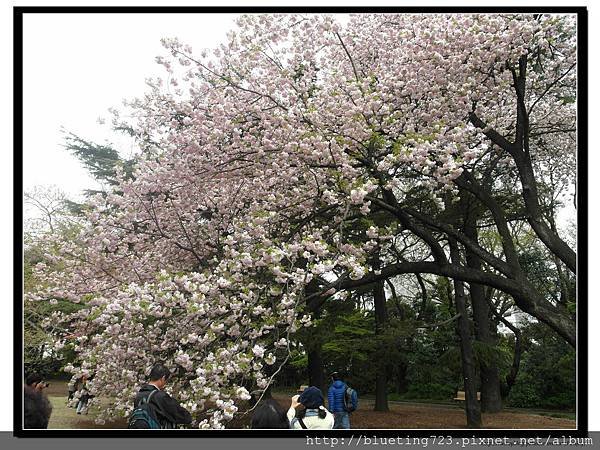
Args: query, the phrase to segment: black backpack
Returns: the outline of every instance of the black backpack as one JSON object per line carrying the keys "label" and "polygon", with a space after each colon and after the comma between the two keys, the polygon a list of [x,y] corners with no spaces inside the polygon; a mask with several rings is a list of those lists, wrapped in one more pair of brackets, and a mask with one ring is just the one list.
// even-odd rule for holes
{"label": "black backpack", "polygon": [[355,404],[356,406],[357,402],[357,393],[355,390],[348,386],[347,385],[344,394],[344,407],[345,411],[350,412],[352,412],[356,410]]}
{"label": "black backpack", "polygon": [[153,394],[159,391],[154,390],[147,396],[142,398],[140,402],[131,415],[128,422],[128,429],[160,429],[161,427],[151,410],[149,402]]}

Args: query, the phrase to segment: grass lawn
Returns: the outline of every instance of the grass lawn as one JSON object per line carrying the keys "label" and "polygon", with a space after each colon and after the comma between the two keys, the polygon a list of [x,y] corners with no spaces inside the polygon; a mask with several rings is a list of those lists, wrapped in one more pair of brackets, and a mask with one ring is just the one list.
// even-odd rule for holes
{"label": "grass lawn", "polygon": [[50,385],[45,391],[51,403],[53,408],[48,427],[50,429],[90,429],[107,428],[111,429],[118,428],[126,428],[126,420],[98,425],[93,421],[97,417],[98,411],[94,408],[90,408],[88,415],[80,415],[76,414],[76,410],[67,406],[67,398],[68,392],[66,380],[50,380]]}
{"label": "grass lawn", "polygon": [[66,405],[66,398],[57,396],[48,396],[53,408],[48,427],[53,429],[68,428],[73,428],[77,427],[77,423],[80,418],[76,413],[74,408],[68,408]]}
{"label": "grass lawn", "polygon": [[48,396],[53,408],[48,427],[50,429],[90,429],[107,428],[111,429],[118,428],[126,428],[126,422],[124,418],[122,421],[107,423],[103,425],[96,424],[94,421],[98,412],[95,408],[90,408],[88,415],[77,415],[75,408],[69,408],[66,403],[66,396]]}

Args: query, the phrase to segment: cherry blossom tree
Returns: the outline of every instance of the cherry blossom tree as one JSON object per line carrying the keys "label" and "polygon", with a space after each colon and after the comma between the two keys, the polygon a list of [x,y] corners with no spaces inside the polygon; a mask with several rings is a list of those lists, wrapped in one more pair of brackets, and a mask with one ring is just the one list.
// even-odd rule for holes
{"label": "cherry blossom tree", "polygon": [[[552,164],[561,164],[564,181],[574,176],[576,22],[570,16],[494,14],[363,14],[353,16],[345,27],[326,15],[250,15],[241,17],[225,43],[213,51],[197,53],[174,38],[162,41],[169,55],[156,58],[166,69],[165,79],[148,80],[149,93],[128,103],[126,112],[115,116],[113,125],[133,131],[141,150],[131,173],[117,170],[118,185],[106,196],[97,196],[88,204],[87,223],[74,241],[57,242],[50,257],[61,270],[38,268],[47,288],[33,295],[37,299],[61,298],[86,305],[74,315],[49,317],[48,323],[67,321],[70,333],[59,338],[58,346],[74,342],[83,364],[79,369],[97,373],[90,386],[96,395],[112,398],[103,418],[126,414],[145,369],[161,358],[179,374],[171,388],[194,414],[196,427],[219,428],[241,410],[251,388],[266,389],[289,354],[295,331],[311,323],[310,313],[330,297],[342,298],[352,289],[406,274],[434,274],[453,278],[462,299],[463,283],[486,285],[512,296],[517,306],[552,328],[575,346],[575,321],[567,309],[545,298],[527,278],[521,266],[509,223],[514,220],[525,222],[566,271],[576,272],[576,254],[548,220],[539,189]],[[476,199],[481,210],[478,220],[490,222],[501,238],[501,250],[490,249],[451,215],[458,201],[467,194]],[[415,259],[398,258],[397,246],[409,239],[420,245]],[[464,262],[466,251],[480,260],[478,268]],[[519,195],[508,202],[502,194],[508,185]],[[379,267],[371,266],[376,253]]]}

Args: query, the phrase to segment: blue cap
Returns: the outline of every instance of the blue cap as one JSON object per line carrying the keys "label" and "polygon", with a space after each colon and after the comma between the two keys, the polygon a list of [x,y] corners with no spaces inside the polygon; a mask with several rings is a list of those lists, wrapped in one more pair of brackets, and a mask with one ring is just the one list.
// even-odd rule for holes
{"label": "blue cap", "polygon": [[310,386],[302,392],[298,399],[298,401],[308,409],[316,409],[323,405],[324,401],[323,396],[321,390],[314,386]]}

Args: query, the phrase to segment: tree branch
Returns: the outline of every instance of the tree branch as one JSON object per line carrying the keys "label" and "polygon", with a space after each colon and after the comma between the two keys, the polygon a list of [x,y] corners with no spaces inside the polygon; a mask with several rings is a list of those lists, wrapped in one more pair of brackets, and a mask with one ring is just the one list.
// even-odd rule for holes
{"label": "tree branch", "polygon": [[340,42],[344,50],[350,61],[357,83],[360,83],[360,79],[354,62],[352,57],[349,52],[346,46],[338,32],[334,32]]}

